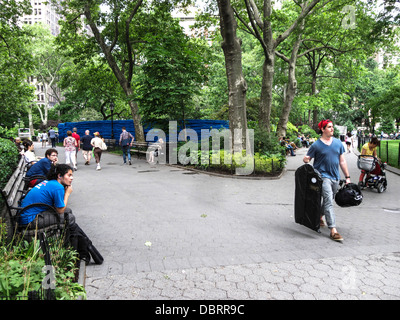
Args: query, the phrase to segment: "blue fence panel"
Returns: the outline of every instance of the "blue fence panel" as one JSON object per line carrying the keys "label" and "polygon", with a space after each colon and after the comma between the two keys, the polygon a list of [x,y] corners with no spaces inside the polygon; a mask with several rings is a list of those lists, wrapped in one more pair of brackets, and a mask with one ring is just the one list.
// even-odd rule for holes
{"label": "blue fence panel", "polygon": [[[85,130],[89,130],[92,136],[94,132],[98,131],[103,138],[107,139],[111,139],[111,120],[102,120],[98,121],[93,121],[71,122],[61,123],[58,125],[59,139],[61,142],[67,135],[68,130],[72,131],[75,126],[77,129],[77,133],[81,136],[85,135]],[[194,129],[200,142],[201,132],[202,129],[212,130],[210,129],[229,129],[229,121],[225,120],[219,120],[189,119],[185,121],[186,129]],[[126,130],[135,136],[135,130],[133,120],[113,120],[113,129],[114,137],[118,142],[120,134],[122,131],[122,127],[126,127]],[[183,129],[183,125],[182,121],[177,121],[177,132],[169,132],[165,132],[166,140],[169,141],[170,134],[178,134]],[[143,126],[145,135],[145,137],[152,128],[158,128],[156,124],[148,124]],[[202,137],[203,138],[209,138],[208,137]]]}

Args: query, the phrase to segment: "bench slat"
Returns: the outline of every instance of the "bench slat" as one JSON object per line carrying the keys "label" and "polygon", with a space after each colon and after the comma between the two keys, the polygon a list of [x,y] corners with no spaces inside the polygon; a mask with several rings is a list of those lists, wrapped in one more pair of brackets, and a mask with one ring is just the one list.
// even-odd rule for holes
{"label": "bench slat", "polygon": [[8,181],[6,185],[3,189],[3,192],[7,195],[8,195],[15,184],[16,181],[21,174],[21,173],[24,174],[25,161],[22,157],[16,169],[11,176]]}

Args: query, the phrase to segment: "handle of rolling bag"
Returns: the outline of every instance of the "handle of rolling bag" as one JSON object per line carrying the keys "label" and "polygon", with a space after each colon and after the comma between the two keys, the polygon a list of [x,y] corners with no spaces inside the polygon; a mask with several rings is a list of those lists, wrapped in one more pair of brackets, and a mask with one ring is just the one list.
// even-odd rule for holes
{"label": "handle of rolling bag", "polygon": [[88,246],[88,250],[90,254],[92,259],[93,259],[96,264],[102,264],[104,260],[102,256],[99,252],[93,245],[91,241],[89,240]]}

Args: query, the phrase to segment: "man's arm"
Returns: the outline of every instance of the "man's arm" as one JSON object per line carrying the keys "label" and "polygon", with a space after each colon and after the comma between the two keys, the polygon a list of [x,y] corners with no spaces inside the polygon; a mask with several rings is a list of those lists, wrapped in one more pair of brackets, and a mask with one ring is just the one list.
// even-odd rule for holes
{"label": "man's arm", "polygon": [[64,202],[65,206],[60,208],[56,208],[56,210],[59,214],[63,214],[67,206],[68,201],[69,197],[72,192],[73,191],[72,186],[66,186],[65,191],[64,198]]}

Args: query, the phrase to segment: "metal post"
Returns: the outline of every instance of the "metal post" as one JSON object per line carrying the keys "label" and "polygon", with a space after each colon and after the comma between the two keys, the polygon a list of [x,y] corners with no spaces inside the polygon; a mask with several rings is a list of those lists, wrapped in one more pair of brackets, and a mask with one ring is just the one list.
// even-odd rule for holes
{"label": "metal post", "polygon": [[114,103],[111,102],[110,106],[111,114],[111,137],[112,141],[114,139],[113,124],[113,115],[114,107]]}

